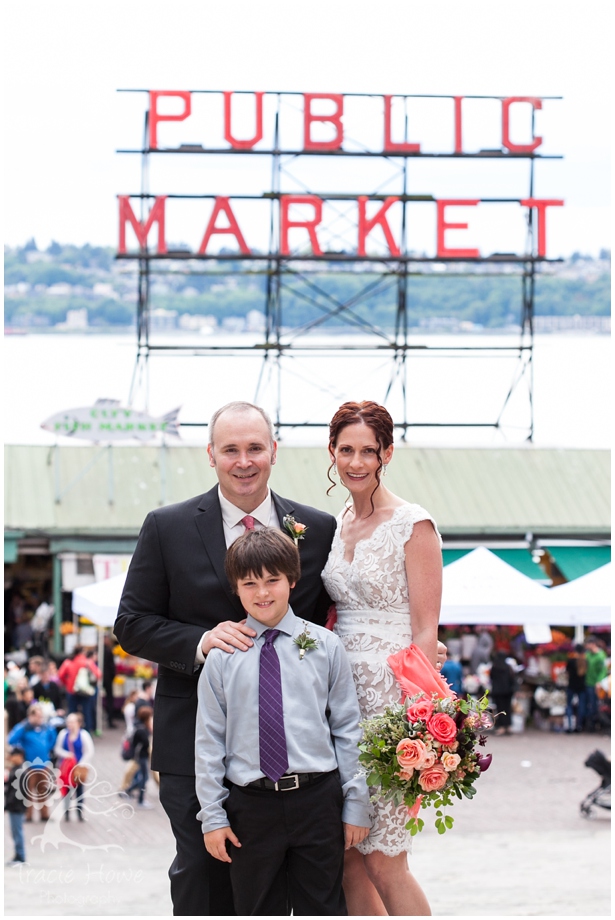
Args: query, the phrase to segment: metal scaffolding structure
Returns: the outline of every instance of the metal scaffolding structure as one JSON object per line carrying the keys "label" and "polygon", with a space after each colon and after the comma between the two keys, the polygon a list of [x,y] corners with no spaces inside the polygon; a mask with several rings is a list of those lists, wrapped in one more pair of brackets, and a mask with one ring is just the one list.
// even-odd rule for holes
{"label": "metal scaffolding structure", "polygon": [[[277,402],[273,416],[278,436],[284,429],[305,427],[324,428],[329,422],[285,417],[281,396],[285,371],[284,359],[290,356],[321,356],[326,353],[388,356],[391,374],[382,401],[385,405],[395,387],[400,387],[403,412],[394,420],[404,439],[409,428],[503,428],[502,417],[510,400],[523,381],[527,387],[528,413],[527,440],[531,442],[534,434],[533,384],[534,304],[537,268],[543,263],[558,262],[538,254],[536,214],[528,207],[525,254],[496,253],[471,259],[419,256],[408,249],[408,207],[415,202],[435,201],[434,196],[410,193],[409,163],[414,159],[472,160],[476,159],[523,160],[528,162],[528,198],[534,197],[536,160],[562,157],[531,152],[513,153],[502,149],[482,150],[475,153],[427,153],[398,150],[380,153],[362,149],[313,150],[283,149],[280,145],[280,107],[285,97],[299,94],[276,92],[277,104],[272,146],[267,149],[204,148],[200,145],[184,144],[176,148],[150,148],[149,112],[145,113],[144,139],[141,149],[121,149],[116,152],[141,156],[141,192],[126,197],[140,201],[142,222],[146,219],[148,203],[157,196],[149,191],[149,169],[151,156],[182,155],[265,157],[271,159],[271,189],[259,195],[231,195],[232,199],[269,202],[269,244],[267,253],[196,253],[172,249],[162,255],[145,246],[136,252],[117,253],[116,258],[138,262],[137,353],[130,398],[131,402],[139,380],[147,378],[150,358],[161,355],[220,356],[262,356],[262,366],[254,399],[256,403],[267,370],[277,377]],[[378,157],[396,166],[401,188],[394,192],[321,193],[305,187],[301,194],[315,195],[324,202],[333,202],[339,219],[345,217],[343,205],[364,195],[378,203],[393,194],[402,206],[399,255],[359,255],[355,252],[327,250],[321,256],[299,251],[283,254],[280,250],[280,230],[277,203],[286,193],[283,188],[289,165],[304,157],[323,156],[337,159],[349,157]],[[155,344],[150,340],[151,278],[169,271],[169,263],[184,263],[186,274],[237,276],[254,275],[266,278],[263,303],[265,322],[262,340],[252,345],[206,344]],[[446,277],[476,275],[469,267],[474,265],[491,265],[490,275],[503,274],[503,266],[512,266],[520,287],[519,339],[510,345],[413,343],[407,318],[413,279],[425,277],[434,263],[446,264]],[[452,420],[412,421],[409,416],[408,366],[414,357],[453,355],[458,357],[507,355],[517,358],[510,386],[497,417],[464,422]],[[310,342],[309,334],[333,319],[374,338],[373,344],[359,344],[346,337],[343,345]],[[394,327],[387,332],[356,309],[391,288],[395,291]],[[320,280],[331,273],[362,277],[360,266],[367,267],[362,288],[344,301],[324,288]],[[293,326],[286,318],[285,303],[289,294],[311,305],[320,315],[301,325]],[[165,199],[217,199],[215,194],[166,194]],[[479,198],[482,203],[521,203],[522,198]],[[207,426],[205,419],[181,423],[186,427]],[[398,96],[405,104],[417,95]],[[408,136],[408,115],[405,111],[404,132]],[[498,95],[469,98],[502,99]],[[142,93],[146,90],[119,90]]]}

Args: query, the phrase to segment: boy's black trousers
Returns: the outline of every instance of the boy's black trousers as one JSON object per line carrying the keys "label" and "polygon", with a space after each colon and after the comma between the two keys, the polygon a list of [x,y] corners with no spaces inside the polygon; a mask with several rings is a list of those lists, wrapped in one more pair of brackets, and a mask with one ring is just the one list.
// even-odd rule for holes
{"label": "boy's black trousers", "polygon": [[294,916],[335,916],[348,915],[342,887],[344,844],[342,817],[343,794],[337,770],[298,789],[277,792],[257,788],[232,785],[225,806],[231,827],[241,844],[241,848],[229,845],[231,877],[235,909],[239,916],[289,916],[292,909]]}

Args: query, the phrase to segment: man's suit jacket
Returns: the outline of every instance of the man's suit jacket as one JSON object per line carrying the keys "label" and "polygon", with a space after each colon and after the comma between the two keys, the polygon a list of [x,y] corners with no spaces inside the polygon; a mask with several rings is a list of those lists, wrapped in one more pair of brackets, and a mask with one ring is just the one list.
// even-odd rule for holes
{"label": "man's suit jacket", "polygon": [[[232,593],[224,572],[226,546],[217,485],[208,492],[181,503],[160,508],[150,513],[144,522],[128,573],[114,629],[120,644],[129,653],[157,662],[159,666],[154,709],[154,732],[152,766],[155,771],[194,776],[194,743],[197,699],[196,690],[200,669],[194,670],[195,653],[203,632],[226,620],[240,621],[246,616],[238,597]],[[320,577],[328,556],[336,526],[335,518],[328,514],[271,494],[281,524],[285,514],[308,526],[304,539],[299,542],[302,575],[290,598],[296,616],[324,625],[330,601]]]}

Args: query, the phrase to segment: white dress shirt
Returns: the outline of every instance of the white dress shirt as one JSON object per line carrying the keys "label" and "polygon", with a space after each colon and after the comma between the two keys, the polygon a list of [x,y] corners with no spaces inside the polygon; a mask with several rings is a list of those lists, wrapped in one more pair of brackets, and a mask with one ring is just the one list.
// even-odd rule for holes
{"label": "white dress shirt", "polygon": [[[224,535],[227,549],[235,540],[247,531],[241,520],[248,514],[226,499],[218,485],[218,494],[222,515]],[[280,528],[280,524],[270,490],[268,489],[264,501],[249,514],[255,519],[254,529],[261,529],[266,526]],[[200,640],[196,650],[194,670],[204,663],[205,657],[202,651],[202,643],[204,638],[210,630],[206,630]]]}

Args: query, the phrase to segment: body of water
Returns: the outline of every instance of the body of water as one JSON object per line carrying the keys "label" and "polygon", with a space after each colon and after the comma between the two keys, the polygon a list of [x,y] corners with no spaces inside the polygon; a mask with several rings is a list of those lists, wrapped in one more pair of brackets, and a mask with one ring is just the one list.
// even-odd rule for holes
{"label": "body of water", "polygon": [[[386,353],[376,356],[340,349],[334,353],[303,354],[282,358],[281,366],[257,356],[152,356],[135,392],[134,406],[161,415],[181,405],[180,422],[205,422],[216,408],[233,399],[257,400],[270,411],[275,409],[279,392],[284,422],[327,421],[342,402],[349,399],[383,401],[392,376],[391,394],[387,404],[395,419],[401,419],[402,396],[401,377],[395,374],[391,357]],[[5,442],[33,444],[71,443],[39,428],[42,421],[61,410],[93,404],[98,398],[114,398],[127,405],[135,365],[136,343],[133,335],[25,335],[5,338]],[[609,448],[610,337],[595,335],[536,335],[533,361],[535,445],[545,447]],[[520,368],[518,358],[491,351],[475,356],[462,351],[427,355],[419,350],[408,359],[406,376],[408,416],[410,422],[494,422],[500,415],[507,393]],[[409,432],[408,441],[418,445],[463,446],[502,446],[524,443],[529,417],[527,371],[502,415],[502,429],[416,427]],[[511,345],[518,340],[513,336],[423,336],[412,343],[434,346]],[[326,439],[326,429],[284,429],[284,443],[322,444]],[[309,344],[367,344],[366,338],[336,336],[329,339],[309,338]],[[182,443],[205,443],[206,429],[183,427]],[[206,344],[250,344],[255,338],[210,336]],[[203,337],[177,335],[165,343],[204,344]]]}

